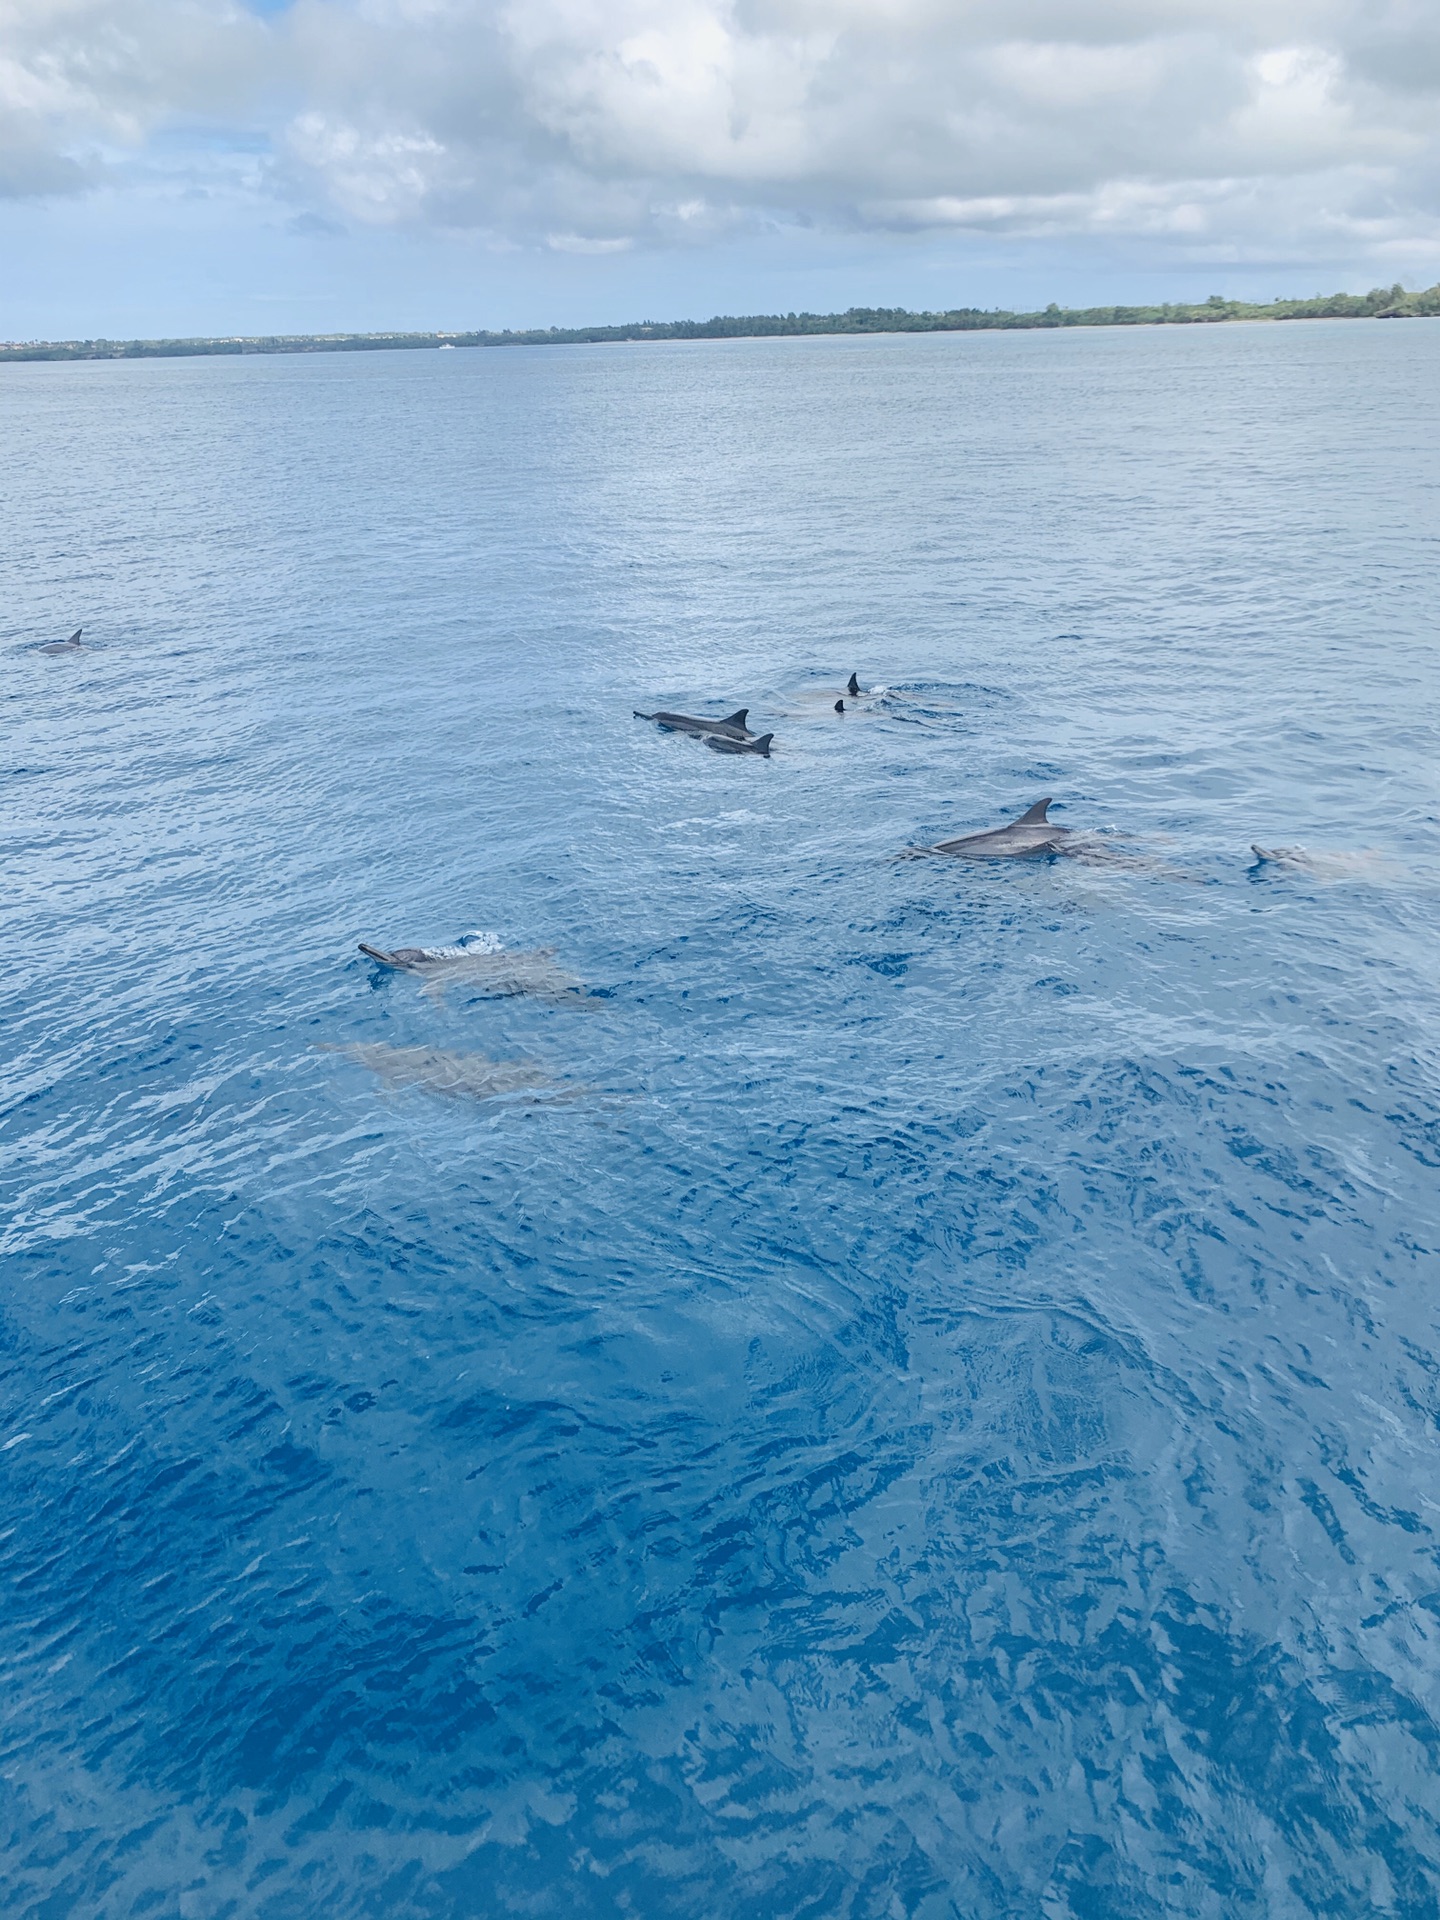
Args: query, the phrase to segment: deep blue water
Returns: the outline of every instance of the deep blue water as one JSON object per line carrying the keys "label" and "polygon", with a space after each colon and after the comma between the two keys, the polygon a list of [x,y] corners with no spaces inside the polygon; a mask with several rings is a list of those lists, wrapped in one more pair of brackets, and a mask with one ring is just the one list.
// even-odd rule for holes
{"label": "deep blue water", "polygon": [[[705,1920],[1091,1920],[1440,1914],[1440,682],[1440,326],[1347,324],[11,367],[0,376],[0,794],[4,834],[0,1913],[40,1920],[703,1916]],[[585,1000],[435,998],[355,947],[448,942],[469,927],[555,951]],[[895,858],[905,846],[997,823],[1044,794],[1127,860],[981,866]],[[554,1092],[472,1101],[388,1081],[351,1042],[539,1063]],[[739,707],[778,736],[772,760],[722,756],[632,719],[633,706]],[[889,689],[839,720],[829,705],[850,670]],[[1256,867],[1250,842],[1309,848],[1311,865]],[[39,654],[84,621],[89,651]]]}

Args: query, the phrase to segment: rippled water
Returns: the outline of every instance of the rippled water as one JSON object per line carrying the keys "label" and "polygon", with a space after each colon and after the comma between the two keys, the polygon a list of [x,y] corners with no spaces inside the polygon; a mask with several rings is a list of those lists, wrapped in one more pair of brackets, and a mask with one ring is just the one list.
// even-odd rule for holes
{"label": "rippled water", "polygon": [[[1421,322],[12,367],[0,383],[5,970],[3,976],[2,1911],[32,1917],[873,1916],[1428,1916],[1440,1911],[1440,1188],[1436,576],[1440,465],[1440,327]],[[895,858],[905,847],[1000,822],[1044,794],[1120,858],[986,867]],[[470,928],[551,956],[552,988],[508,999],[375,967],[356,943],[446,945]],[[632,719],[634,706],[730,711],[778,735],[773,759],[723,756]],[[830,711],[849,671],[889,691]],[[86,652],[38,653],[84,621]],[[1311,856],[1257,867],[1251,841]]]}

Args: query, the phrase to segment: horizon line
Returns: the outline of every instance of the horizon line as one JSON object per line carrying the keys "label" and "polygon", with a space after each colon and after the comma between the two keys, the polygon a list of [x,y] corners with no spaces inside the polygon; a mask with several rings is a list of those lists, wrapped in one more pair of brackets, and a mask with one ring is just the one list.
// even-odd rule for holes
{"label": "horizon line", "polygon": [[222,335],[120,340],[106,338],[0,342],[0,362],[70,359],[109,359],[532,345],[603,344],[629,342],[925,332],[1002,331],[1116,326],[1213,324],[1242,320],[1440,317],[1440,284],[1414,293],[1397,284],[1361,295],[1341,293],[1259,303],[1209,296],[1205,301],[1067,308],[1053,304],[1030,312],[962,307],[943,311],[853,307],[836,314],[797,313],[739,316],[717,315],[708,320],[646,321],[574,328],[407,330],[257,335]]}

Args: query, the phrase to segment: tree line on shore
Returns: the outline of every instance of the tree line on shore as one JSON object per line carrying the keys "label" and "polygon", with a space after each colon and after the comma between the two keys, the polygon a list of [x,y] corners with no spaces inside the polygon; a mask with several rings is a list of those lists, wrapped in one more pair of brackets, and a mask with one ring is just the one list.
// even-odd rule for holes
{"label": "tree line on shore", "polygon": [[0,361],[106,359],[354,351],[439,347],[596,344],[648,341],[890,333],[987,331],[1079,327],[1212,324],[1236,321],[1280,321],[1331,318],[1403,318],[1440,315],[1440,284],[1415,293],[1398,284],[1359,295],[1340,293],[1262,303],[1243,302],[1212,295],[1205,302],[1070,309],[1053,304],[1034,313],[963,308],[939,312],[886,308],[852,308],[842,313],[717,316],[705,321],[641,322],[617,326],[419,333],[399,332],[139,340],[36,341],[0,344]]}

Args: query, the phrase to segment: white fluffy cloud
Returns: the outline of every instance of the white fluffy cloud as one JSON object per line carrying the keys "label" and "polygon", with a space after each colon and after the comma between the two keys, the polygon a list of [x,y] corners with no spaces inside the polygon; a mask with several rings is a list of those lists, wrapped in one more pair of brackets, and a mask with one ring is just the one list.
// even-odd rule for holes
{"label": "white fluffy cloud", "polygon": [[156,129],[193,115],[243,122],[264,89],[271,46],[261,22],[243,7],[210,5],[210,0],[0,0],[0,194],[21,195],[82,187],[103,171],[105,151],[138,147]]}
{"label": "white fluffy cloud", "polygon": [[597,253],[639,245],[688,244],[756,222],[896,230],[961,229],[997,235],[1133,235],[1201,257],[1280,260],[1310,255],[1440,260],[1440,22],[1436,0],[944,0],[301,0],[266,19],[224,0],[0,0],[0,193],[43,193],[78,187],[150,140],[236,136],[265,145],[274,192],[357,223],[478,228],[506,243]]}

